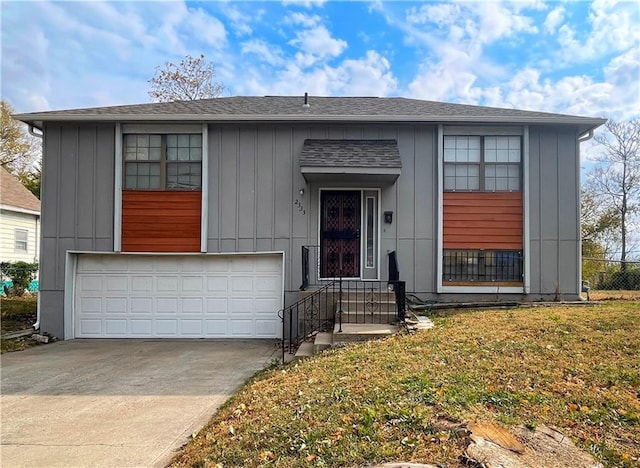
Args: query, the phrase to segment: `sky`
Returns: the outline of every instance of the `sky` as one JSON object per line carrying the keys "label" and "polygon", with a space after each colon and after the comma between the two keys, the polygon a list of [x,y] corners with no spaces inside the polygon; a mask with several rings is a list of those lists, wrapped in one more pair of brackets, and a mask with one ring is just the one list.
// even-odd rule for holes
{"label": "sky", "polygon": [[607,0],[585,1],[475,1],[439,2],[371,1],[345,2],[313,0],[275,2],[219,1],[197,2],[168,1],[106,2],[1,1],[1,95],[18,112],[25,112],[150,102],[148,81],[160,64],[202,54],[216,66],[217,79],[225,84],[225,95],[317,95],[392,96],[623,119],[640,116],[640,2]]}

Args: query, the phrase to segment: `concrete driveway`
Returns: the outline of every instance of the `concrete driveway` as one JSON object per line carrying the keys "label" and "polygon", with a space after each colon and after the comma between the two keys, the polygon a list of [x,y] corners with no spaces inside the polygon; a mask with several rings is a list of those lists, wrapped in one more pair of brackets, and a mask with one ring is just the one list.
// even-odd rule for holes
{"label": "concrete driveway", "polygon": [[268,365],[273,357],[277,357],[274,340],[71,340],[3,355],[1,359],[1,446],[0,459],[3,467],[34,466],[114,467],[165,466],[176,449],[183,445],[191,434],[201,428],[216,410],[247,378]]}

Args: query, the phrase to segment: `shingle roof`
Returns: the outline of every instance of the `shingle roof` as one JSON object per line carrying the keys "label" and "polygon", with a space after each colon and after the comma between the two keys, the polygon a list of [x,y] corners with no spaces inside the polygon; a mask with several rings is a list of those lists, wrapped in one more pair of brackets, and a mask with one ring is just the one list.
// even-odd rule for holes
{"label": "shingle roof", "polygon": [[401,162],[400,155],[396,140],[342,140],[306,139],[300,157],[300,167],[341,167],[394,168],[401,168]]}
{"label": "shingle roof", "polygon": [[42,112],[16,115],[17,119],[39,126],[44,121],[169,121],[173,120],[202,121],[364,121],[391,122],[495,122],[576,124],[588,129],[604,124],[604,119],[522,110],[447,103],[395,97],[325,97],[309,96],[309,107],[303,106],[304,96],[239,96],[200,100],[167,102]]}
{"label": "shingle roof", "polygon": [[0,167],[0,205],[4,207],[9,207],[33,211],[40,212],[40,201],[27,189],[7,170],[3,167]]}

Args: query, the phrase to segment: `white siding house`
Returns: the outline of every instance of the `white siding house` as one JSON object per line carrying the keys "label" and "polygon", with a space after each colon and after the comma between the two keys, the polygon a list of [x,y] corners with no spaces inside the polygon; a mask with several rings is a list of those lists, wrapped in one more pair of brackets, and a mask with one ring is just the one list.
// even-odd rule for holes
{"label": "white siding house", "polygon": [[38,262],[40,246],[40,201],[5,169],[0,167],[0,261],[5,262],[12,261]]}

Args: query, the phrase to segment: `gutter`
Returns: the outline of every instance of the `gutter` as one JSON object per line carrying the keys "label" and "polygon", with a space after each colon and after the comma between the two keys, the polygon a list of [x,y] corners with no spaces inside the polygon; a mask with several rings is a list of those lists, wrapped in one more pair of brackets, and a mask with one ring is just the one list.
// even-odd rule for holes
{"label": "gutter", "polygon": [[28,127],[28,132],[33,136],[41,139],[43,138],[43,134],[41,129],[39,129],[40,131],[40,133],[33,130],[36,128],[33,124],[29,124]]}

